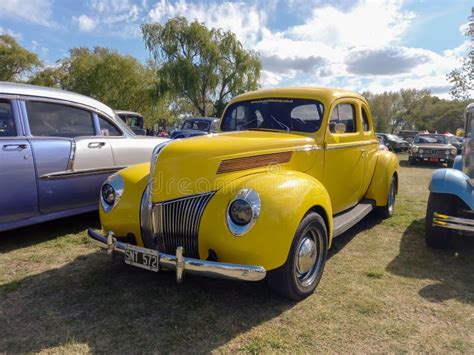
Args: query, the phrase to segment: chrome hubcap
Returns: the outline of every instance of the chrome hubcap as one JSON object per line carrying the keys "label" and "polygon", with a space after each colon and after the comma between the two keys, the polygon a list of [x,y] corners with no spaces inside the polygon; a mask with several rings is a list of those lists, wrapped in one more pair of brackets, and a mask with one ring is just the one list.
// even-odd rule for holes
{"label": "chrome hubcap", "polygon": [[392,213],[394,208],[395,196],[395,185],[392,181],[391,187],[390,185],[389,199],[388,204],[389,212]]}
{"label": "chrome hubcap", "polygon": [[307,273],[314,264],[316,259],[316,246],[314,240],[310,238],[306,237],[302,239],[299,245],[297,257],[297,270],[299,274],[303,274]]}
{"label": "chrome hubcap", "polygon": [[295,261],[295,272],[298,284],[304,287],[310,286],[316,279],[320,271],[321,265],[320,255],[322,251],[321,239],[318,231],[314,229],[309,229],[299,243],[297,249]]}

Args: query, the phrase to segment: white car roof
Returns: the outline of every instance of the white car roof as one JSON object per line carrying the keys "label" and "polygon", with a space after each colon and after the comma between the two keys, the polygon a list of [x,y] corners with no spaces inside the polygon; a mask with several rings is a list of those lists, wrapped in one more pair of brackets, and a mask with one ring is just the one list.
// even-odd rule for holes
{"label": "white car roof", "polygon": [[88,106],[101,111],[111,117],[115,117],[114,111],[106,105],[90,97],[75,93],[63,90],[52,88],[33,85],[8,82],[4,82],[0,81],[0,94],[20,95],[40,97],[63,100]]}

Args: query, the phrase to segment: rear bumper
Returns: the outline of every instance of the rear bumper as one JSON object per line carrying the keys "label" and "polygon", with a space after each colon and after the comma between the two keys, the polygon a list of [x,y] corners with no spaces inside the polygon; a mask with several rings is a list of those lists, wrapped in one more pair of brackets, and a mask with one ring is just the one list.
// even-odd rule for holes
{"label": "rear bumper", "polygon": [[[175,270],[178,282],[180,283],[185,273],[195,274],[209,277],[245,281],[260,281],[266,277],[266,270],[261,266],[245,265],[224,263],[204,260],[182,257],[182,248],[178,247],[175,255],[159,253],[159,264],[161,268],[168,270]],[[88,234],[96,243],[101,248],[107,250],[110,254],[115,253],[125,254],[125,244],[116,240],[112,232],[105,236],[93,229],[88,229]]]}
{"label": "rear bumper", "polygon": [[470,232],[474,232],[474,220],[465,218],[455,217],[450,216],[441,214],[435,212],[433,215],[433,226],[450,229],[459,231]]}

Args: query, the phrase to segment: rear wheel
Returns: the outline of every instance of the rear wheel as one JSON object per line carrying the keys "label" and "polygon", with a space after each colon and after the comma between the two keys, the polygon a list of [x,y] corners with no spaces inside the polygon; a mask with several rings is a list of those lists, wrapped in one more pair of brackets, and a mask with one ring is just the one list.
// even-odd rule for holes
{"label": "rear wheel", "polygon": [[275,291],[285,297],[294,300],[300,300],[310,295],[315,289],[319,282],[322,275],[327,257],[327,229],[323,218],[315,212],[311,212],[304,217],[298,228],[292,243],[287,260],[284,265],[277,269],[270,271],[267,278],[268,285]]}
{"label": "rear wheel", "polygon": [[428,246],[437,249],[446,249],[452,247],[452,230],[445,228],[432,226],[434,212],[449,215],[453,212],[453,201],[451,197],[444,194],[430,193],[427,208],[425,220],[425,241]]}
{"label": "rear wheel", "polygon": [[412,166],[416,164],[416,160],[413,156],[409,156],[408,160],[410,165],[412,165]]}
{"label": "rear wheel", "polygon": [[397,189],[395,176],[392,176],[387,198],[387,203],[385,206],[377,207],[377,212],[381,218],[388,218],[392,216],[394,212],[395,203],[396,197],[396,189]]}

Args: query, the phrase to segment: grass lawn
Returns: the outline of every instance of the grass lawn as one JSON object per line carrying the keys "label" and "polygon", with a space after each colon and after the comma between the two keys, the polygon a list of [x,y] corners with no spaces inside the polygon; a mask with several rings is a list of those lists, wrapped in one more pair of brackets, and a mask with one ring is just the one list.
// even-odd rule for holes
{"label": "grass lawn", "polygon": [[413,351],[474,353],[474,238],[457,238],[454,250],[438,251],[428,249],[423,241],[424,217],[432,167],[408,167],[405,156],[401,156],[400,188],[394,217],[383,222],[370,215],[363,223],[336,240],[320,284],[315,294],[298,304],[274,296],[264,283],[244,283],[189,277],[179,287],[175,284],[173,272],[156,274],[112,262],[87,240],[85,228],[99,225],[95,213],[7,232],[0,234],[0,352],[211,352],[390,352]]}

